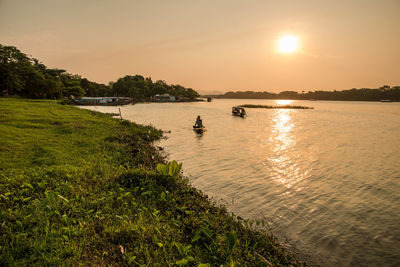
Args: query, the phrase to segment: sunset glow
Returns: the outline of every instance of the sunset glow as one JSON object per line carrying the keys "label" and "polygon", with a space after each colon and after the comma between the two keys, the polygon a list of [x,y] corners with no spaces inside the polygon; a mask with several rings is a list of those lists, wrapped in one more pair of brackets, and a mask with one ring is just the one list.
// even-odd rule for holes
{"label": "sunset glow", "polygon": [[[399,12],[400,2],[396,0],[376,1],[355,0],[351,1],[267,1],[218,1],[128,1],[124,0],[110,1],[94,1],[99,4],[93,5],[93,1],[76,1],[60,0],[56,1],[0,0],[0,44],[18,47],[23,53],[36,57],[47,66],[66,70],[72,74],[78,74],[92,81],[107,84],[127,75],[139,74],[156,80],[163,80],[170,84],[179,84],[192,88],[202,94],[222,94],[229,91],[240,91],[257,90],[278,93],[282,91],[346,90],[353,88],[377,88],[385,84],[394,86],[400,84],[398,63],[400,56]],[[131,15],[140,9],[140,15]]]}
{"label": "sunset glow", "polygon": [[276,103],[279,105],[287,105],[291,104],[292,100],[276,100]]}
{"label": "sunset glow", "polygon": [[298,50],[299,46],[299,39],[297,36],[289,35],[285,35],[280,38],[277,43],[277,50],[281,53],[292,53]]}
{"label": "sunset glow", "polygon": [[0,265],[57,265],[64,262],[72,265],[197,266],[400,266],[400,0],[303,1],[295,0],[258,0],[254,1],[212,0],[190,1],[78,0],[0,0],[0,216],[1,220]]}

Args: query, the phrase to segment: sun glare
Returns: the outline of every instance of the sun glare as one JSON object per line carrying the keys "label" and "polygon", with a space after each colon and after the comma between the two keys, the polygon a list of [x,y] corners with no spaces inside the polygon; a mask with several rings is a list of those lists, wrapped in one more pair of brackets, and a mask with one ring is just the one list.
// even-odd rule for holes
{"label": "sun glare", "polygon": [[290,100],[276,100],[276,103],[279,105],[287,105],[291,104],[292,101]]}
{"label": "sun glare", "polygon": [[277,43],[277,48],[280,53],[292,53],[298,50],[299,44],[299,39],[297,36],[289,35],[285,35],[280,38]]}

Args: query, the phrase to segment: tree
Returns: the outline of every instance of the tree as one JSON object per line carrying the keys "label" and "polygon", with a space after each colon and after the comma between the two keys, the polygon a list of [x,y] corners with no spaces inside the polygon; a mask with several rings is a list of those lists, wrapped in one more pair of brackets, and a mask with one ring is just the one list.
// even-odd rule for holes
{"label": "tree", "polygon": [[127,75],[119,79],[115,82],[111,82],[107,85],[94,82],[80,76],[71,74],[62,69],[52,69],[48,68],[36,58],[31,58],[19,51],[16,47],[10,46],[5,46],[0,44],[0,94],[19,95],[31,98],[58,98],[71,95],[78,97],[85,95],[90,96],[130,96],[139,101],[149,99],[157,93],[167,93],[185,97],[194,98],[198,96],[197,92],[190,88],[186,88],[180,85],[169,85],[163,81],[158,81],[154,83],[150,77],[144,77],[141,75]]}
{"label": "tree", "polygon": [[64,95],[67,96],[74,96],[76,98],[82,97],[85,93],[85,92],[79,85],[75,85],[75,86],[66,87],[63,92]]}
{"label": "tree", "polygon": [[19,51],[16,47],[10,46],[4,46],[0,44],[0,91],[10,95],[17,94],[21,94],[25,86],[26,78],[26,74],[32,70],[32,64],[29,58],[23,53]]}

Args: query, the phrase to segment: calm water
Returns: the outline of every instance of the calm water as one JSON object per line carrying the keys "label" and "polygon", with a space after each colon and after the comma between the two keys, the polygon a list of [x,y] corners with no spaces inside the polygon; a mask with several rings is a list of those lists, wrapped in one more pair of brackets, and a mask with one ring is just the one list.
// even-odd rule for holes
{"label": "calm water", "polygon": [[[275,100],[215,100],[212,102],[186,103],[144,104],[121,107],[123,118],[143,124],[151,124],[166,131],[171,131],[160,145],[170,154],[170,158],[183,163],[184,173],[189,176],[194,186],[216,199],[223,199],[236,214],[249,218],[265,218],[275,234],[282,240],[293,246],[300,257],[324,266],[400,266],[400,103],[388,103],[309,101],[292,101],[292,104],[314,106],[314,110],[281,110],[247,109],[248,117],[244,118],[231,116],[231,107],[238,104],[252,103],[257,104],[275,104]],[[208,131],[201,136],[194,133],[192,126],[197,115],[201,115]],[[103,112],[118,112],[118,107],[90,107]]]}

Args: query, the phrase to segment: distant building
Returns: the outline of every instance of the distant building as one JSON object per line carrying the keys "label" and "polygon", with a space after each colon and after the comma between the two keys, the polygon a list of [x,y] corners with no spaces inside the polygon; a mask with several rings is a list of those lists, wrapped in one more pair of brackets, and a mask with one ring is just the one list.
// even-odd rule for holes
{"label": "distant building", "polygon": [[129,104],[133,102],[133,98],[127,97],[83,97],[79,99],[75,99],[72,95],[70,98],[72,104],[83,105],[108,105],[112,106],[117,105],[124,105]]}
{"label": "distant building", "polygon": [[161,94],[163,95],[157,94],[154,97],[154,101],[157,102],[176,102],[178,100],[177,97],[167,94]]}

